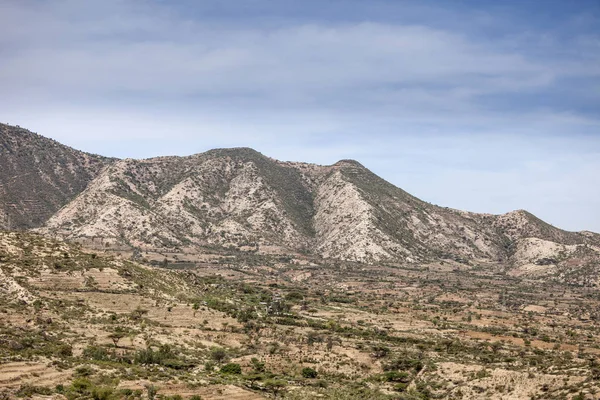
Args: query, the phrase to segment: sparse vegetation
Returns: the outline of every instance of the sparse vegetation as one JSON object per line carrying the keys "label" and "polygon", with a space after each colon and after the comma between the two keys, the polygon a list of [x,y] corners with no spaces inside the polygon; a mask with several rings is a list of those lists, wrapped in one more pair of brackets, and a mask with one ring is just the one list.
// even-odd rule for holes
{"label": "sparse vegetation", "polygon": [[[68,399],[188,399],[235,398],[420,400],[424,399],[529,398],[558,400],[596,396],[600,391],[600,298],[594,288],[598,278],[597,252],[588,244],[597,239],[562,232],[521,211],[497,217],[464,214],[426,204],[378,178],[355,162],[343,161],[334,168],[280,164],[248,149],[211,152],[185,160],[125,161],[110,174],[111,192],[85,192],[85,204],[96,205],[110,193],[128,201],[105,225],[114,230],[114,237],[74,237],[81,243],[69,243],[26,232],[0,232],[0,398],[62,395]],[[153,220],[156,203],[167,194],[182,201],[169,211],[184,218],[167,228]],[[315,202],[320,200],[319,223],[340,222],[341,237],[360,222],[366,231],[341,245],[315,222]],[[74,219],[62,219],[52,226],[73,232],[96,213],[74,202]],[[351,194],[352,208],[373,210],[361,221],[334,201],[341,190]],[[225,198],[232,204],[248,197],[247,207],[234,218],[219,208]],[[436,224],[445,225],[448,241],[434,239]],[[393,243],[412,250],[415,258],[409,263]],[[331,206],[306,187],[319,180],[319,196],[328,196]],[[420,220],[424,234],[416,235],[408,222]],[[231,176],[250,177],[234,190]],[[225,176],[213,164],[226,165],[230,175]],[[202,200],[187,195],[202,187]],[[321,230],[317,252],[314,246],[316,228]],[[193,188],[186,192],[179,185],[185,181]]]}

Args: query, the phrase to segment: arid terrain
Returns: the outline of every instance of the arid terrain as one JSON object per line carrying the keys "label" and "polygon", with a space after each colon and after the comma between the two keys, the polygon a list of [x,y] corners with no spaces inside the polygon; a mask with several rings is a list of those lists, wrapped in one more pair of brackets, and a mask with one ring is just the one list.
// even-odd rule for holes
{"label": "arid terrain", "polygon": [[[597,399],[600,395],[600,235],[589,232],[565,232],[522,210],[500,215],[471,213],[428,204],[382,180],[357,162],[345,160],[329,166],[276,161],[250,149],[222,149],[187,157],[163,157],[145,160],[118,160],[80,153],[19,128],[2,125],[0,161],[14,169],[1,172],[3,215],[0,237],[0,398],[75,399],[505,399]],[[33,189],[19,190],[16,172],[25,165]],[[46,200],[42,213],[32,213],[18,207]]]}

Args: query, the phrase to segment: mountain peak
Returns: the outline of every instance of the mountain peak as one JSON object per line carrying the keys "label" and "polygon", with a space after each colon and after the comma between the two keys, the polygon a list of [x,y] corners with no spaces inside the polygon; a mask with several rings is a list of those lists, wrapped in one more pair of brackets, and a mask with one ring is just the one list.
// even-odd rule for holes
{"label": "mountain peak", "polygon": [[361,168],[365,168],[361,163],[355,160],[351,159],[342,159],[333,164],[334,167],[346,167]]}
{"label": "mountain peak", "polygon": [[250,158],[257,158],[255,157],[267,158],[266,156],[254,149],[249,147],[234,147],[230,148],[218,148],[209,150],[203,153],[197,154],[200,156],[209,156],[243,158],[245,157]]}

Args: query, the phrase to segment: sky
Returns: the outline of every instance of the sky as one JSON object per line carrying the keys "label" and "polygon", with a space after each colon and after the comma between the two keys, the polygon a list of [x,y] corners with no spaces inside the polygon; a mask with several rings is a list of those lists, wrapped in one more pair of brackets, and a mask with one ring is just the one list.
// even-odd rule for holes
{"label": "sky", "polygon": [[276,159],[331,164],[341,159],[355,159],[382,177],[427,202],[460,209],[497,214],[523,208],[552,224],[568,230],[600,230],[600,0],[507,0],[500,2],[472,0],[300,0],[0,0],[0,121],[21,126],[81,150],[109,156],[139,158],[163,155],[188,155],[219,147],[250,147]]}

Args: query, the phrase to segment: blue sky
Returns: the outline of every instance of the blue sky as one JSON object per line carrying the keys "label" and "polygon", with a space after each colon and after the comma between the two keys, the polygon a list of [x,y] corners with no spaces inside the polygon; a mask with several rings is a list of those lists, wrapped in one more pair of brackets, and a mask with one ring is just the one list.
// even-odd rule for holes
{"label": "blue sky", "polygon": [[596,0],[559,1],[547,0],[502,1],[298,0],[175,1],[145,0],[0,0],[0,121],[17,124],[80,149],[106,155],[137,158],[171,154],[186,155],[217,147],[249,146],[275,158],[329,164],[344,158],[356,159],[392,183],[431,203],[478,212],[502,213],[524,208],[553,224],[569,230],[600,230],[600,2]]}

